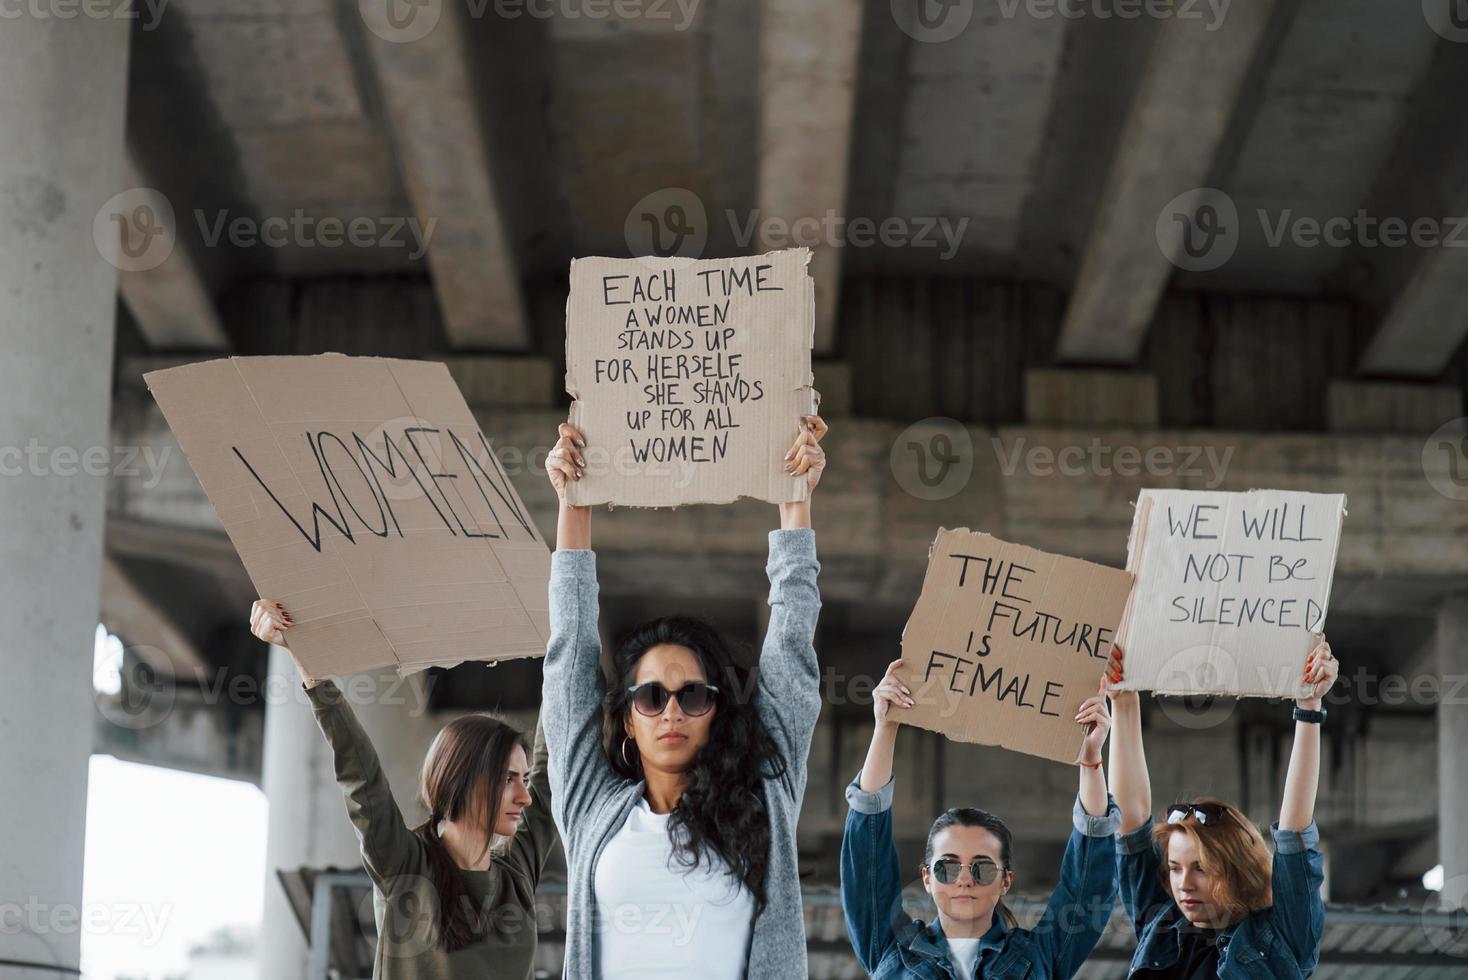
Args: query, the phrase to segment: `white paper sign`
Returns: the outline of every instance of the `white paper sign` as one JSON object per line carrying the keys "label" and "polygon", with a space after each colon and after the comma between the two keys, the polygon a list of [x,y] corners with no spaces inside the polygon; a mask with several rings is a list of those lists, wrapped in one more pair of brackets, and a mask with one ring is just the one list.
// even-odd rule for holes
{"label": "white paper sign", "polygon": [[1219,694],[1295,698],[1303,695],[1302,674],[1317,631],[1323,632],[1346,501],[1345,495],[1269,490],[1234,492],[1143,490],[1137,501],[1126,566],[1138,577],[1116,643],[1125,650],[1125,681],[1117,687],[1166,694]]}

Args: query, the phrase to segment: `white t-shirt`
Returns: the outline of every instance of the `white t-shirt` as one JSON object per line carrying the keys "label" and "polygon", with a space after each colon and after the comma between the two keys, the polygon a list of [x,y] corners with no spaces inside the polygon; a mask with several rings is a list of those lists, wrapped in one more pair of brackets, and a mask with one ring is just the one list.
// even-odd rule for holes
{"label": "white t-shirt", "polygon": [[671,860],[672,847],[668,828],[669,814],[655,814],[644,798],[633,808],[622,828],[608,841],[597,862],[593,885],[596,907],[598,954],[602,980],[697,977],[701,980],[735,980],[743,976],[755,905],[753,894],[721,867],[711,868],[706,858],[693,872]]}
{"label": "white t-shirt", "polygon": [[972,980],[980,942],[979,938],[945,938],[950,951],[950,958],[959,978],[963,980]]}

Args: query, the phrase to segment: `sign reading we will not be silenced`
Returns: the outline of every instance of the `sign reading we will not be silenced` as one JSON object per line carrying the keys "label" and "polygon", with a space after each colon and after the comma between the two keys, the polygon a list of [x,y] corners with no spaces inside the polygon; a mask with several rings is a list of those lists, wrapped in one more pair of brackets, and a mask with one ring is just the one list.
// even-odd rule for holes
{"label": "sign reading we will not be silenced", "polygon": [[567,489],[568,502],[576,506],[607,503],[646,507],[728,502],[747,496],[775,503],[806,499],[806,481],[784,474],[784,455],[800,432],[799,416],[814,414],[818,399],[812,387],[811,350],[814,338],[814,298],[809,249],[797,248],[755,256],[713,260],[649,257],[632,259],[584,258],[572,261],[567,316],[566,390],[573,398],[570,421],[587,440],[585,475]]}
{"label": "sign reading we will not be silenced", "polygon": [[914,708],[892,708],[893,718],[964,741],[1000,746],[1065,763],[1077,761],[1084,733],[1073,719],[1083,702],[1096,693],[1134,579],[1128,572],[1009,543],[968,529],[940,529],[932,547],[921,594],[903,632],[901,680],[913,692]]}
{"label": "sign reading we will not be silenced", "polygon": [[320,679],[389,666],[406,673],[432,666],[543,655],[548,638],[549,551],[450,375],[442,363],[329,355],[225,358],[150,373],[144,377],[261,596],[281,603],[293,615],[290,649],[310,677]]}
{"label": "sign reading we will not be silenced", "polygon": [[1137,575],[1137,587],[1117,639],[1125,654],[1125,681],[1117,687],[1166,694],[1217,694],[1297,698],[1304,695],[1302,674],[1317,631],[1323,631],[1346,503],[1345,495],[1269,490],[1238,492],[1143,490],[1136,503],[1127,566]]}

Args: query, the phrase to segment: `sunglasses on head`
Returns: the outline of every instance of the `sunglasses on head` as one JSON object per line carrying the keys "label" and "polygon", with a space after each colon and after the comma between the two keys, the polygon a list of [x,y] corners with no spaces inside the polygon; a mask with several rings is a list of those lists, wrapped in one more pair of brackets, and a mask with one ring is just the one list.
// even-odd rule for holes
{"label": "sunglasses on head", "polygon": [[1168,825],[1178,824],[1191,817],[1203,826],[1217,825],[1222,822],[1225,816],[1233,817],[1232,811],[1220,804],[1202,803],[1175,803],[1168,808],[1167,821]]}
{"label": "sunglasses on head", "polygon": [[1000,870],[998,864],[987,858],[979,858],[966,865],[955,858],[942,858],[932,863],[928,868],[938,882],[945,884],[951,884],[958,881],[963,869],[967,867],[974,882],[979,885],[986,886],[995,882],[999,876]]}
{"label": "sunglasses on head", "polygon": [[674,693],[659,682],[653,681],[628,687],[627,691],[636,710],[644,716],[656,716],[662,714],[671,699],[675,697],[683,713],[690,716],[701,716],[710,710],[719,691],[717,686],[701,682],[690,682],[685,684]]}

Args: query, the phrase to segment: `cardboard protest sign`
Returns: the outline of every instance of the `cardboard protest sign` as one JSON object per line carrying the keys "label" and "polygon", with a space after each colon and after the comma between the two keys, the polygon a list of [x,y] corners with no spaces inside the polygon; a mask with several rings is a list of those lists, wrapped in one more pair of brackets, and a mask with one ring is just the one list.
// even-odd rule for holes
{"label": "cardboard protest sign", "polygon": [[1126,656],[1124,688],[1167,694],[1225,694],[1298,698],[1305,692],[1300,678],[1316,632],[1323,630],[1346,503],[1345,495],[1265,490],[1238,492],[1143,490],[1137,500],[1128,552],[1128,567],[1137,577],[1137,586],[1117,638]]}
{"label": "cardboard protest sign", "polygon": [[567,316],[566,390],[573,398],[570,420],[587,438],[587,475],[568,487],[568,501],[575,505],[608,503],[647,507],[728,502],[747,496],[776,503],[806,498],[806,482],[784,474],[784,455],[800,431],[799,416],[816,412],[810,358],[814,335],[814,296],[808,249],[798,248],[753,256],[714,260],[581,258],[572,261]]}
{"label": "cardboard protest sign", "polygon": [[144,377],[261,596],[281,602],[292,613],[291,650],[314,679],[391,666],[405,673],[431,666],[542,655],[548,638],[549,551],[443,363],[326,354],[321,356],[224,358],[150,373]]}
{"label": "cardboard protest sign", "polygon": [[1083,701],[1096,694],[1133,578],[1124,571],[1007,542],[969,529],[940,530],[932,546],[920,597],[903,631],[901,680],[912,691],[915,707],[891,710],[899,721],[942,733],[953,739],[1003,747],[1067,763],[1076,762],[1084,733],[1073,719]]}

